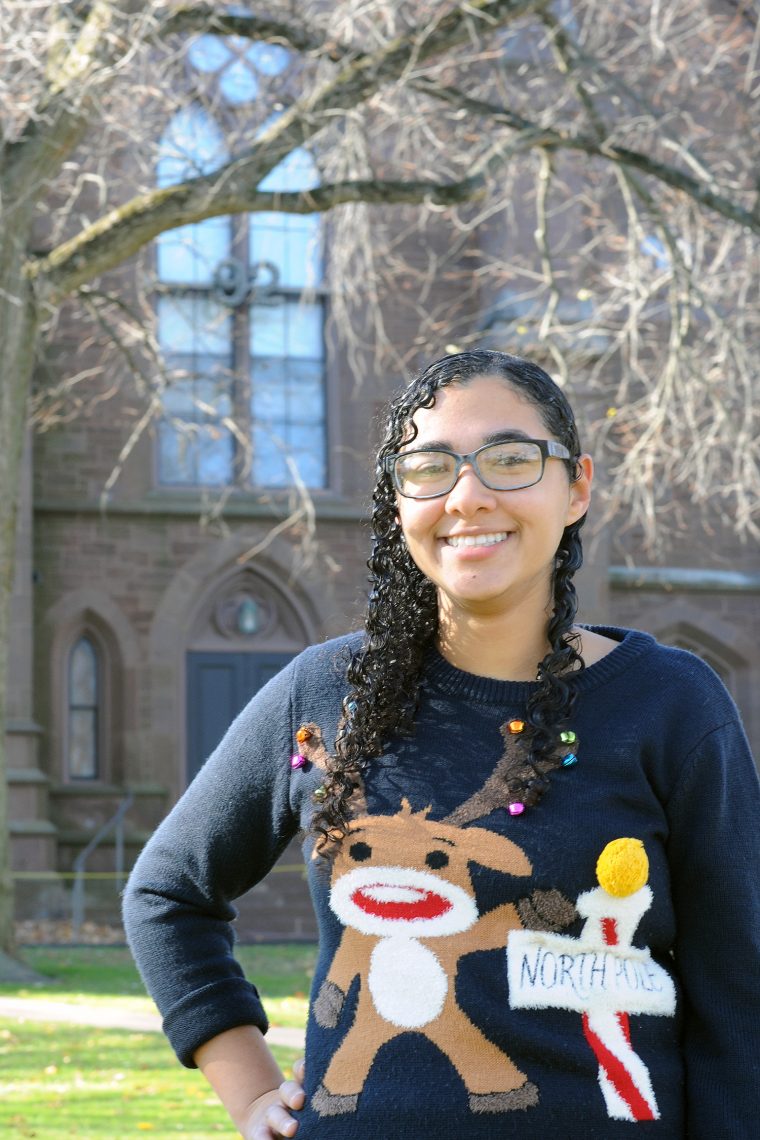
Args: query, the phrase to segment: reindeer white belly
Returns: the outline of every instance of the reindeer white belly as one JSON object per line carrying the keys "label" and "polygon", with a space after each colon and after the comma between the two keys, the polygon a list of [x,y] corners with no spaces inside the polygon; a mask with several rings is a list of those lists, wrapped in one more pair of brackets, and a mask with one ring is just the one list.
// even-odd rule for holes
{"label": "reindeer white belly", "polygon": [[381,939],[371,954],[368,984],[375,1007],[382,1018],[404,1029],[420,1028],[433,1020],[441,1013],[448,988],[447,976],[436,955],[428,948],[413,938],[396,936]]}

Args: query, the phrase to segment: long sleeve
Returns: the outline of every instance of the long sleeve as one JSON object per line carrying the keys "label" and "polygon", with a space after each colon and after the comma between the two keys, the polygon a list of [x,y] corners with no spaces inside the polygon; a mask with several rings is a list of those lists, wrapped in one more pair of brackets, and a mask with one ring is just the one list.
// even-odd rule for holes
{"label": "long sleeve", "polygon": [[690,753],[669,803],[671,835],[669,853],[677,928],[676,963],[684,989],[685,1011],[683,1047],[686,1067],[687,1134],[691,1140],[749,1140],[757,1136],[760,1102],[760,797],[757,772],[737,714],[727,702],[726,722],[706,734]]}
{"label": "long sleeve", "polygon": [[197,1047],[222,1031],[243,1024],[255,1024],[266,1032],[267,1020],[256,990],[245,978],[232,953],[234,908],[231,902],[264,877],[298,829],[288,802],[288,756],[291,750],[291,665],[266,685],[243,710],[183,797],[156,831],[136,863],[125,892],[124,919],[128,940],[146,985],[164,1017],[164,1029],[181,1062],[190,1067]]}

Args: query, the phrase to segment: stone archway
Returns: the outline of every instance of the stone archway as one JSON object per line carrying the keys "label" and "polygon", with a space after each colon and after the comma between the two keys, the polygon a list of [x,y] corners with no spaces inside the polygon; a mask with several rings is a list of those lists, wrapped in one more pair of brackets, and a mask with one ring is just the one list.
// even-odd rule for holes
{"label": "stone archway", "polygon": [[228,726],[256,692],[297,654],[310,641],[308,627],[296,603],[272,576],[261,569],[243,566],[233,568],[210,587],[199,601],[189,634],[185,659],[186,695],[186,778],[189,783],[221,739]]}
{"label": "stone archway", "polygon": [[[287,569],[292,561],[292,547],[277,538],[249,565],[239,561],[251,547],[249,535],[229,535],[199,550],[175,576],[157,608],[149,636],[149,665],[144,692],[148,723],[143,738],[142,779],[161,783],[168,791],[171,804],[185,788],[187,745],[187,652],[224,653],[263,653],[290,657],[320,637],[319,602],[315,587],[302,577],[290,582]],[[235,625],[237,610],[244,601],[252,601],[258,608],[259,626],[250,634]]]}

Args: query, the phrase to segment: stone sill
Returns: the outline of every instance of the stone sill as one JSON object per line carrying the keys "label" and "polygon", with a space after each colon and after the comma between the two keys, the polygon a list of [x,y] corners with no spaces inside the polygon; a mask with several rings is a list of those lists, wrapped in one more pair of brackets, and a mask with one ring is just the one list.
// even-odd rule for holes
{"label": "stone sill", "polygon": [[32,836],[36,835],[55,836],[59,834],[56,826],[48,821],[32,820],[18,820],[9,822],[9,832],[11,836]]}
{"label": "stone sill", "polygon": [[24,768],[20,769],[8,769],[7,774],[7,783],[14,786],[25,785],[40,785],[49,784],[49,777],[39,769],[31,768],[27,769]]}
{"label": "stone sill", "polygon": [[10,735],[42,735],[43,731],[42,727],[34,721],[29,719],[13,718],[9,717],[6,722],[6,733]]}
{"label": "stone sill", "polygon": [[705,568],[654,566],[637,567],[633,566],[610,566],[608,573],[610,587],[619,590],[654,590],[666,592],[677,590],[699,592],[760,593],[760,574],[754,573]]}
{"label": "stone sill", "polygon": [[[196,493],[179,491],[175,494],[153,493],[140,500],[130,501],[113,500],[104,508],[97,502],[89,500],[51,499],[37,499],[32,507],[36,514],[67,514],[108,516],[203,517],[216,512],[208,497],[202,497]],[[260,498],[239,493],[231,495],[219,512],[219,518],[262,519],[273,522],[287,518],[293,511],[293,501],[288,498],[273,498],[263,503]],[[368,518],[370,511],[368,490],[366,504],[340,497],[331,496],[323,499],[315,493],[311,500],[316,519],[327,521],[357,521]]]}
{"label": "stone sill", "polygon": [[168,795],[166,787],[157,785],[143,784],[125,786],[101,783],[94,781],[81,780],[76,782],[53,784],[50,788],[50,795],[57,798],[74,798],[78,797],[105,798],[119,797],[124,800],[131,793],[135,798],[163,796]]}
{"label": "stone sill", "polygon": [[[70,846],[86,846],[94,837],[96,830],[84,831],[76,829],[55,828],[59,846],[65,845]],[[142,847],[153,833],[152,831],[138,830],[129,830],[124,833],[123,840],[125,845]],[[114,847],[116,842],[116,834],[110,834],[103,837],[98,844],[98,849]]]}

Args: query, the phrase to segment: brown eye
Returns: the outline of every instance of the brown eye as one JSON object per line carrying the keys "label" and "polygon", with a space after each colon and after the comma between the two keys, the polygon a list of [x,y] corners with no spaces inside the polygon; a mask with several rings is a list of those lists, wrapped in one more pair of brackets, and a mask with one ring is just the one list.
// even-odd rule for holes
{"label": "brown eye", "polygon": [[364,861],[371,857],[372,851],[371,846],[361,840],[351,845],[349,849],[350,856],[356,861]]}
{"label": "brown eye", "polygon": [[449,857],[444,851],[436,850],[427,854],[425,862],[432,869],[439,869],[448,865],[449,861]]}

